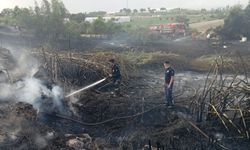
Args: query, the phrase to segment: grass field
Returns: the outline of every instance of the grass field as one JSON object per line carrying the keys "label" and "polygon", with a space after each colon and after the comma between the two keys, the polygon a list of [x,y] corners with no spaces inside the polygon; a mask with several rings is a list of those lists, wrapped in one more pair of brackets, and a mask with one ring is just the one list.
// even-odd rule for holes
{"label": "grass field", "polygon": [[211,28],[215,28],[219,26],[223,26],[224,24],[224,20],[220,19],[215,20],[207,21],[206,21],[194,23],[190,24],[190,27],[197,30],[199,32],[203,33],[209,29]]}
{"label": "grass field", "polygon": [[[181,16],[177,14],[168,14],[170,15],[158,16],[133,16],[131,20],[131,22],[127,23],[123,23],[124,26],[127,27],[134,29],[139,28],[147,28],[151,25],[164,23],[173,22],[178,22],[176,19],[177,16]],[[213,20],[217,20],[219,19],[212,15],[206,15],[200,14],[198,15],[186,15],[187,19],[189,19],[188,23],[191,24],[202,22],[208,22]]]}

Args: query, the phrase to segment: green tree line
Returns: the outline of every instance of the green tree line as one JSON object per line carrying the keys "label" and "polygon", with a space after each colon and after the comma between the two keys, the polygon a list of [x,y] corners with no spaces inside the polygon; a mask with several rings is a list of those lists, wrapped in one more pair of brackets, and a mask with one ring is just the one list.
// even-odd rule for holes
{"label": "green tree line", "polygon": [[[85,13],[71,14],[69,12],[66,8],[62,1],[58,0],[43,0],[40,5],[35,1],[35,8],[20,8],[17,6],[13,9],[3,9],[1,13],[0,20],[3,23],[9,25],[18,26],[24,31],[22,32],[27,32],[44,39],[48,41],[52,41],[56,40],[60,38],[65,38],[69,36],[74,37],[80,37],[81,34],[106,34],[111,35],[121,30],[121,26],[118,24],[114,24],[113,20],[107,21],[104,20],[100,17],[91,23],[85,21],[86,15]],[[101,14],[104,12],[96,13],[97,14]]]}
{"label": "green tree line", "polygon": [[220,28],[217,29],[217,31],[224,39],[229,40],[237,40],[244,36],[250,38],[250,1],[248,5],[246,8],[244,8],[240,5],[235,5],[237,6],[232,7],[229,14],[224,21],[224,26]]}

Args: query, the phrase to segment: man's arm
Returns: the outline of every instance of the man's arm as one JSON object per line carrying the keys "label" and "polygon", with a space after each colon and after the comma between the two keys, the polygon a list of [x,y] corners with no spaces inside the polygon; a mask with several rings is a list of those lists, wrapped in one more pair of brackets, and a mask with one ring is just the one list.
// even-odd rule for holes
{"label": "man's arm", "polygon": [[170,82],[168,86],[168,88],[170,88],[174,81],[174,76],[171,76],[171,78]]}
{"label": "man's arm", "polygon": [[113,77],[114,73],[114,66],[111,67],[111,73],[110,71],[109,77]]}
{"label": "man's arm", "polygon": [[172,85],[174,81],[174,78],[175,72],[176,71],[172,70],[171,70],[170,74],[171,72],[171,77],[170,82],[168,86],[169,89]]}
{"label": "man's arm", "polygon": [[112,68],[112,73],[110,75],[111,77],[118,76],[116,75],[120,74],[120,68],[116,65],[115,64]]}

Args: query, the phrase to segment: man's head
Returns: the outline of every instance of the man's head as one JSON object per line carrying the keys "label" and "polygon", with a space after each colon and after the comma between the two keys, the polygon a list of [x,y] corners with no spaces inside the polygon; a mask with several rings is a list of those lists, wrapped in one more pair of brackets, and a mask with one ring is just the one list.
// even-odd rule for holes
{"label": "man's head", "polygon": [[115,60],[114,59],[111,59],[110,58],[109,63],[114,64],[115,62]]}
{"label": "man's head", "polygon": [[170,67],[171,66],[169,61],[165,61],[164,64],[164,68],[166,69]]}

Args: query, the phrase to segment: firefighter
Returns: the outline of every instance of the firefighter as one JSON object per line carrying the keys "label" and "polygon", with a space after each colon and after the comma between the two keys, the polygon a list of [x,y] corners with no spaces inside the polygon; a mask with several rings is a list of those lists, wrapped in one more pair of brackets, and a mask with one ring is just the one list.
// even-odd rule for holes
{"label": "firefighter", "polygon": [[116,63],[114,59],[110,59],[109,62],[111,65],[111,71],[110,75],[109,75],[112,81],[113,89],[114,89],[114,94],[112,91],[112,94],[119,95],[121,95],[120,92],[121,77],[122,78],[120,71],[120,68],[118,64]]}
{"label": "firefighter", "polygon": [[169,61],[165,61],[164,63],[165,75],[165,81],[164,86],[165,92],[166,106],[172,107],[174,105],[172,93],[174,84],[174,79],[175,71],[171,66]]}

